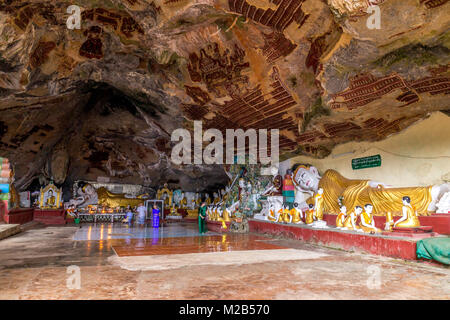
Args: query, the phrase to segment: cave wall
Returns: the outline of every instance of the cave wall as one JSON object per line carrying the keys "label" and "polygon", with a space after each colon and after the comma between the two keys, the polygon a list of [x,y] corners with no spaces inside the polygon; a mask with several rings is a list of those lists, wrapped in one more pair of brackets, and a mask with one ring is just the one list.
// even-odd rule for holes
{"label": "cave wall", "polygon": [[[295,157],[288,160],[291,167],[296,163],[303,163],[315,165],[322,174],[328,169],[335,169],[348,179],[369,179],[382,182],[396,187],[421,186],[426,186],[444,183],[450,181],[450,117],[442,113],[438,112],[433,114],[428,118],[413,125],[401,133],[395,134],[381,141],[373,143],[361,142],[351,142],[337,146],[328,157],[323,159],[301,156]],[[380,167],[352,170],[351,159],[369,156],[380,154],[383,162]]]}

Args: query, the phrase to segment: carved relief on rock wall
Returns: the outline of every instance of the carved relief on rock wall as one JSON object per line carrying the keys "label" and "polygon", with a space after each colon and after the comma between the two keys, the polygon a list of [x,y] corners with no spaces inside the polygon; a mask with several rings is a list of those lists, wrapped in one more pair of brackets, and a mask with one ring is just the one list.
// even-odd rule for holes
{"label": "carved relief on rock wall", "polygon": [[135,33],[143,34],[145,32],[143,30],[135,20],[125,12],[115,12],[100,8],[83,11],[82,15],[82,19],[97,22],[105,26],[109,26],[114,30],[120,32],[128,38],[132,38]]}
{"label": "carved relief on rock wall", "polygon": [[87,36],[87,40],[82,44],[79,50],[79,55],[91,59],[95,58],[100,60],[103,56],[103,46],[101,38],[103,31],[100,27],[96,26],[92,26],[90,29],[85,31],[83,35]]}
{"label": "carved relief on rock wall", "polygon": [[228,0],[229,10],[243,15],[243,16],[263,25],[268,26],[277,31],[282,31],[286,28],[293,22],[297,23],[301,27],[308,17],[301,9],[304,0],[267,0],[267,7],[272,6],[276,6],[275,10],[268,8],[259,8],[254,5],[249,4],[246,0]]}
{"label": "carved relief on rock wall", "polygon": [[192,82],[203,82],[206,86],[208,91],[216,95],[216,97],[222,97],[228,95],[232,95],[240,92],[242,87],[245,87],[249,80],[247,76],[243,74],[244,70],[249,69],[250,65],[245,59],[245,51],[235,44],[233,50],[220,48],[218,43],[213,43],[201,49],[198,54],[194,52],[189,55],[188,71]]}
{"label": "carved relief on rock wall", "polygon": [[404,106],[419,101],[419,95],[426,93],[433,95],[450,93],[450,78],[445,76],[435,75],[422,78],[418,80],[410,81],[404,79],[399,75],[394,73],[387,76],[378,78],[370,74],[361,74],[351,78],[349,88],[334,95],[331,104],[331,109],[339,109],[345,107],[349,110],[355,109],[359,107],[364,106],[376,100],[381,98],[396,89],[399,89],[404,92],[397,96],[397,100],[404,103]]}

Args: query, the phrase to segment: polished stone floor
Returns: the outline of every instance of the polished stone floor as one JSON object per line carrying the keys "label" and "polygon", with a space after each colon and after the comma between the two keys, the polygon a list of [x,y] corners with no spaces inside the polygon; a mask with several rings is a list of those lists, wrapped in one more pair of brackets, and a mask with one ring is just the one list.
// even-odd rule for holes
{"label": "polished stone floor", "polygon": [[[448,267],[419,262],[407,261],[330,249],[296,241],[251,234],[242,235],[236,234],[221,235],[214,233],[199,236],[195,224],[183,223],[174,223],[158,229],[131,227],[118,224],[82,224],[80,228],[75,226],[43,227],[32,229],[0,241],[0,299],[308,299],[450,299],[450,271]],[[79,270],[80,288],[73,288],[68,284],[74,267]]]}

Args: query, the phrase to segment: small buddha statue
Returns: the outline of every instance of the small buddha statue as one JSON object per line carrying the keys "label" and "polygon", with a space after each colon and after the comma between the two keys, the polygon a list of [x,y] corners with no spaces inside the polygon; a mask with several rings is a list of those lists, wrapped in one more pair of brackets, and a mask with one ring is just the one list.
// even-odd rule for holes
{"label": "small buddha statue", "polygon": [[305,224],[312,224],[314,221],[314,215],[315,209],[314,211],[314,206],[313,204],[309,204],[309,208],[307,212],[306,213],[305,220]]}
{"label": "small buddha statue", "polygon": [[218,194],[219,193],[214,192],[213,195],[213,202],[214,204],[218,204],[220,202],[220,198]]}
{"label": "small buddha statue", "polygon": [[344,227],[344,221],[346,220],[347,216],[347,210],[346,206],[342,205],[340,209],[340,213],[338,215],[336,219],[336,228],[340,228],[339,229]]}
{"label": "small buddha statue", "polygon": [[275,212],[274,206],[272,205],[271,204],[269,211],[269,213],[267,217],[267,220],[274,222],[278,220],[278,217],[276,213]]}
{"label": "small buddha statue", "polygon": [[187,206],[187,200],[184,193],[182,193],[181,196],[180,205],[181,209],[185,209]]}
{"label": "small buddha statue", "polygon": [[317,193],[314,197],[314,204],[315,210],[314,215],[317,221],[319,221],[323,220],[324,207],[323,188],[319,188]]}
{"label": "small buddha statue", "polygon": [[362,211],[360,221],[360,227],[363,232],[370,233],[378,233],[382,231],[375,227],[375,223],[373,217],[373,205],[371,204],[366,204],[364,207],[364,211]]}
{"label": "small buddha statue", "polygon": [[231,220],[231,214],[228,208],[225,208],[224,212],[223,210],[223,220],[226,222],[230,222]]}
{"label": "small buddha statue", "polygon": [[342,229],[349,230],[357,231],[362,232],[362,231],[358,225],[357,227],[356,221],[358,217],[361,213],[363,210],[364,209],[360,206],[356,206],[352,212],[348,215],[344,222],[344,225]]}
{"label": "small buddha statue", "polygon": [[287,205],[285,205],[283,209],[283,222],[286,223],[291,223],[292,221],[292,216],[289,209]]}
{"label": "small buddha statue", "polygon": [[277,216],[278,218],[276,222],[283,223],[284,221],[284,209],[282,208],[280,208],[277,213]]}
{"label": "small buddha statue", "polygon": [[298,209],[298,204],[296,201],[293,205],[293,207],[290,212],[290,214],[292,218],[291,223],[298,224],[303,224],[303,220],[302,222],[303,217],[303,213],[302,211]]}
{"label": "small buddha statue", "polygon": [[48,197],[46,202],[46,206],[51,207],[55,207],[56,205],[56,199],[54,195],[53,196],[53,192],[54,191],[50,190],[48,192]]}
{"label": "small buddha statue", "polygon": [[206,196],[206,200],[205,201],[207,205],[210,205],[211,203],[211,199],[208,193]]}
{"label": "small buddha statue", "polygon": [[401,228],[409,228],[420,227],[420,222],[418,218],[416,209],[410,204],[411,200],[409,196],[404,196],[402,200],[403,202],[402,212],[403,214],[401,218],[394,223],[394,227]]}
{"label": "small buddha statue", "polygon": [[386,214],[386,219],[385,226],[384,230],[387,231],[392,231],[392,228],[394,224],[393,216],[391,211],[388,211]]}

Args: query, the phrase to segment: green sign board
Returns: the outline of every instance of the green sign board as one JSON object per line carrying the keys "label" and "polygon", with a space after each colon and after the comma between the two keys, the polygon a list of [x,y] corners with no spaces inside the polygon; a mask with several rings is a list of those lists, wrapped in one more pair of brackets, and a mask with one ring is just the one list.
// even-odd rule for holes
{"label": "green sign board", "polygon": [[381,166],[381,155],[374,155],[374,156],[352,159],[352,169],[354,170]]}

